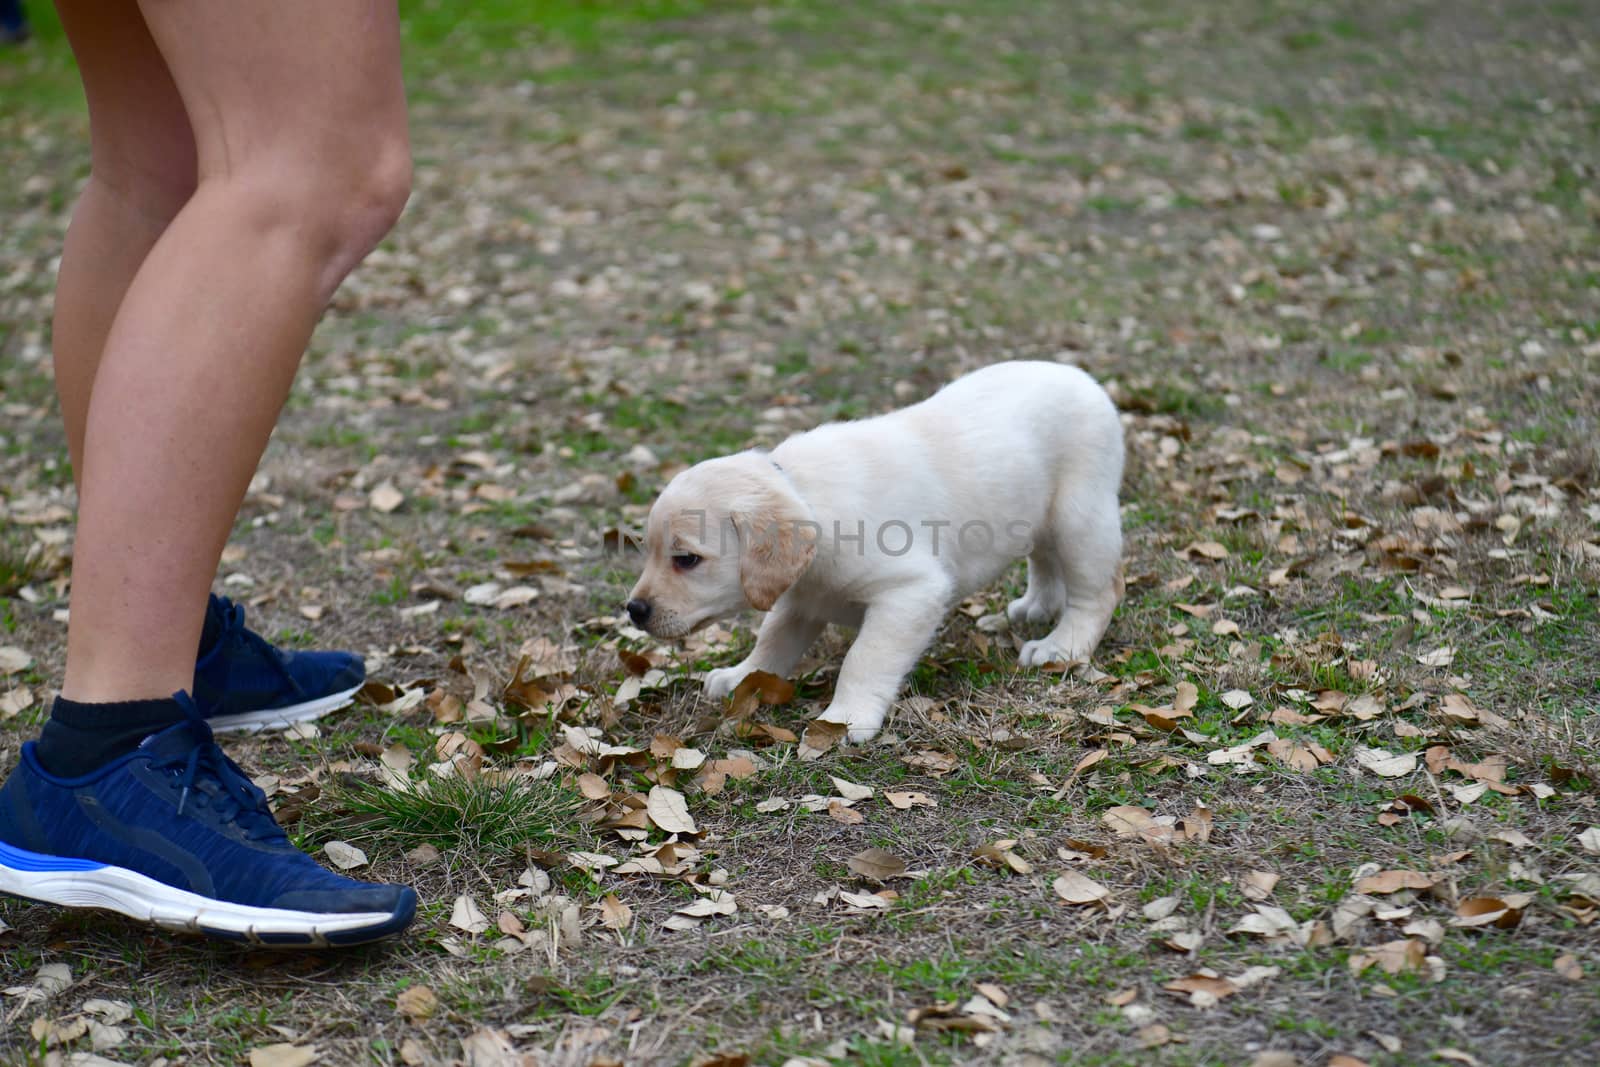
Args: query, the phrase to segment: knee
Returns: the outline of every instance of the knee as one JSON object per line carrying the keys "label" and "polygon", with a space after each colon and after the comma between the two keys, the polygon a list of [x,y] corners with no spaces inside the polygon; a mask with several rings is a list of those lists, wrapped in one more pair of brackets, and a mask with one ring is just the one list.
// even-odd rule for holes
{"label": "knee", "polygon": [[300,218],[311,218],[327,256],[327,266],[333,286],[349,272],[388,234],[400,217],[409,198],[412,185],[412,163],[408,140],[404,136],[380,138],[369,144],[351,166],[307,176],[316,188],[306,190],[309,212]]}
{"label": "knee", "polygon": [[328,293],[381,241],[399,219],[411,192],[412,168],[409,144],[403,132],[394,136],[368,133],[338,146],[337,151],[299,150],[215,177],[246,205],[248,224],[259,230],[290,234],[303,243]]}
{"label": "knee", "polygon": [[365,163],[349,180],[349,199],[341,220],[333,225],[331,235],[340,258],[349,261],[346,270],[352,268],[386,236],[399,219],[408,201],[412,187],[412,160],[408,140],[402,135],[394,138],[387,138],[375,146]]}

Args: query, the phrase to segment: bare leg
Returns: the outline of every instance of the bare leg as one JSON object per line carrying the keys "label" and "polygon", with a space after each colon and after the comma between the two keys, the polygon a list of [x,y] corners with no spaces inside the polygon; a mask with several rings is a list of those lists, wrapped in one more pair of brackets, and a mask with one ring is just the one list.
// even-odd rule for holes
{"label": "bare leg", "polygon": [[58,8],[81,71],[92,122],[92,169],[68,228],[57,281],[52,332],[55,376],[75,479],[81,479],[84,433],[94,380],[112,323],[130,283],[155,242],[194,192],[198,176],[194,140],[182,101],[134,0],[60,0]]}
{"label": "bare leg", "polygon": [[206,595],[243,493],[266,444],[313,326],[337,284],[394,223],[409,190],[409,161],[399,60],[397,15],[392,3],[303,0],[145,0],[141,9],[186,107],[197,150],[199,187],[143,259],[107,335],[87,408],[79,476],[81,491],[65,696],[85,702],[161,697],[190,686]]}
{"label": "bare leg", "polygon": [[868,606],[859,631],[843,662],[833,700],[820,719],[848,724],[850,741],[864,741],[876,736],[903,681],[932,640],[950,607],[951,593],[945,582],[930,582],[895,591]]}
{"label": "bare leg", "polygon": [[751,653],[739,664],[709,672],[704,685],[707,694],[714,699],[726,698],[746,676],[755,671],[764,671],[782,678],[789,675],[824,629],[826,622],[801,616],[790,610],[781,601],[764,619]]}

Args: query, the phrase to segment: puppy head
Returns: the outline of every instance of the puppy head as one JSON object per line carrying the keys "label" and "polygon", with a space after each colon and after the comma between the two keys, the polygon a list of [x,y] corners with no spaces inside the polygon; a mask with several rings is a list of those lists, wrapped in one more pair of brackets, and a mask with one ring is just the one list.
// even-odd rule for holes
{"label": "puppy head", "polygon": [[812,563],[816,549],[814,516],[788,480],[764,454],[748,452],[703,462],[675,476],[652,507],[647,521],[645,570],[631,592],[627,609],[635,624],[656,636],[674,639],[748,606],[767,611]]}

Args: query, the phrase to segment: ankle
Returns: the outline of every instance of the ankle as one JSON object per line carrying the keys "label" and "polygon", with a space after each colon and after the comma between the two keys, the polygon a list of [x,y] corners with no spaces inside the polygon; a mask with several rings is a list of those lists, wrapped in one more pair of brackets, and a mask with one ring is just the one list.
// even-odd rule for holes
{"label": "ankle", "polygon": [[35,745],[35,756],[46,770],[57,777],[76,778],[98,769],[136,748],[145,737],[183,720],[187,716],[175,698],[106,702],[81,702],[59,695]]}

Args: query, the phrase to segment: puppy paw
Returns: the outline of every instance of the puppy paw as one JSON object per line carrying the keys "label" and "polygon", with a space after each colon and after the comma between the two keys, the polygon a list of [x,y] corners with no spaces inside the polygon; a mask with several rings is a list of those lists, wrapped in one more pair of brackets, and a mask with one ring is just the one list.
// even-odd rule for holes
{"label": "puppy paw", "polygon": [[1040,598],[1030,593],[1011,602],[1007,608],[1007,617],[1016,626],[1035,625],[1051,621],[1059,614],[1059,608],[1053,607]]}
{"label": "puppy paw", "polygon": [[818,717],[820,721],[844,724],[847,728],[846,738],[852,743],[862,743],[872,740],[880,731],[885,715],[883,709],[875,712],[849,709],[836,704],[832,705]]}
{"label": "puppy paw", "polygon": [[1089,662],[1089,651],[1068,646],[1051,638],[1046,638],[1026,642],[1020,651],[1019,662],[1022,667],[1044,667],[1051,664],[1062,666]]}
{"label": "puppy paw", "polygon": [[717,700],[723,700],[730,696],[737,686],[750,672],[750,668],[741,664],[731,667],[715,669],[707,673],[704,683],[704,689],[708,697]]}

